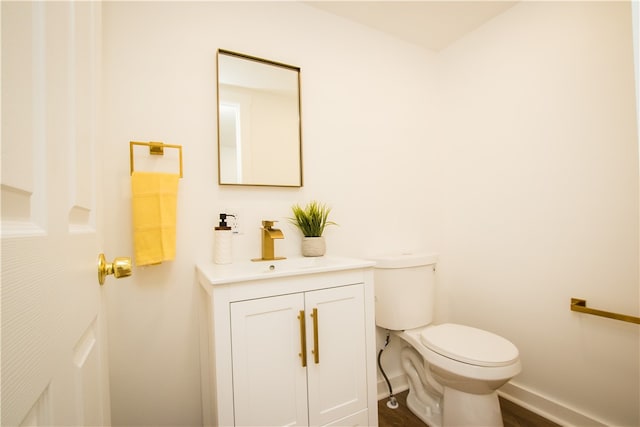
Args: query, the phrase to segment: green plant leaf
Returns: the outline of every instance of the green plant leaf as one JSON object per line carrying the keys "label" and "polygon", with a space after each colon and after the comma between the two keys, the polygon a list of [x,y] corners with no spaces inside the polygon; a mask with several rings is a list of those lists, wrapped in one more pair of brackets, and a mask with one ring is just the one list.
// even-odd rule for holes
{"label": "green plant leaf", "polygon": [[331,208],[314,200],[303,207],[297,204],[292,206],[293,217],[288,218],[290,222],[298,228],[305,237],[321,237],[326,226],[331,225],[338,225],[334,222],[327,219],[331,211]]}

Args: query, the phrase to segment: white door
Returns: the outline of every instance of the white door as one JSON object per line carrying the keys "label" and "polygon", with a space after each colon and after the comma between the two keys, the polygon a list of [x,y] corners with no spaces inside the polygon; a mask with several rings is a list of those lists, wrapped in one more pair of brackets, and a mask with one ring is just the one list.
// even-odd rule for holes
{"label": "white door", "polygon": [[101,288],[98,284],[96,262],[101,243],[99,229],[100,178],[98,117],[100,77],[100,4],[96,2],[1,2],[2,32],[2,254],[1,321],[2,352],[1,369],[1,426],[45,425],[68,426],[110,425],[110,415],[103,311],[101,307]]}
{"label": "white door", "polygon": [[303,360],[304,308],[304,295],[300,293],[231,303],[231,321],[234,403],[234,417],[236,426],[308,426],[307,409],[307,389],[305,364]]}
{"label": "white door", "polygon": [[307,315],[307,345],[309,349],[308,375],[309,421],[311,425],[325,425],[341,420],[341,425],[365,425],[367,421],[367,395],[364,290],[363,284],[352,285],[315,291],[305,293],[305,308]]}

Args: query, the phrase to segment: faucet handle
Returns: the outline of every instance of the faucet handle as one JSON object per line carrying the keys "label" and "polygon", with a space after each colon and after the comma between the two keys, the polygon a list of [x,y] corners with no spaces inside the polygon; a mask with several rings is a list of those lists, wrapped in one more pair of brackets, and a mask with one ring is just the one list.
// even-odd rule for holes
{"label": "faucet handle", "polygon": [[272,226],[273,228],[274,223],[278,221],[270,220],[263,220],[262,223],[263,227],[267,229],[270,229]]}

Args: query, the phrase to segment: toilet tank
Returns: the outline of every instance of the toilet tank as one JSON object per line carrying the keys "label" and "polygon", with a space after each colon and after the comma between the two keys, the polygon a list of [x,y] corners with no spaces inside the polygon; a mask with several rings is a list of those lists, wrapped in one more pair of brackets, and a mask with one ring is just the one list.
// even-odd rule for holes
{"label": "toilet tank", "polygon": [[375,302],[375,311],[376,325],[389,330],[402,330],[411,329],[427,325],[432,322],[435,303],[435,276],[434,272],[437,259],[437,254],[401,254],[372,258],[376,263],[374,270]]}

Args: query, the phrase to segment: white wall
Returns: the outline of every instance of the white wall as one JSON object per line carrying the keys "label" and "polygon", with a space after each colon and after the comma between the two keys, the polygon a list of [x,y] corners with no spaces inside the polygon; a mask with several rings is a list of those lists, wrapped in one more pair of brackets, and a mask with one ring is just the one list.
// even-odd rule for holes
{"label": "white wall", "polygon": [[640,399],[639,326],[575,313],[569,311],[570,297],[586,298],[590,307],[639,315],[638,248],[638,145],[635,110],[630,5],[624,2],[526,2],[511,9],[443,52],[441,81],[447,101],[443,106],[449,119],[442,137],[444,164],[444,219],[439,277],[452,320],[494,331],[512,340],[521,351],[523,371],[512,384],[611,425],[639,425],[638,403]]}
{"label": "white wall", "polygon": [[[180,184],[177,259],[162,265],[135,269],[133,277],[108,286],[113,425],[198,425],[200,421],[200,392],[194,264],[212,259],[212,228],[219,212],[229,207],[240,212],[243,235],[234,237],[234,258],[242,261],[260,254],[259,220],[278,219],[286,237],[276,250],[286,256],[298,256],[300,236],[286,221],[292,204],[316,198],[333,206],[333,219],[341,225],[327,230],[328,254],[356,256],[403,250],[440,251],[438,320],[450,320],[485,328],[509,337],[521,349],[524,371],[514,382],[518,387],[611,424],[638,424],[638,326],[571,313],[568,308],[570,296],[587,298],[590,305],[638,315],[638,155],[633,100],[629,17],[624,4],[524,2],[437,55],[297,3],[157,2],[105,2],[103,7],[104,43],[104,141],[109,157],[105,159],[106,251],[110,256],[133,254],[131,235],[128,140],[158,140],[184,146],[184,176]],[[215,51],[221,47],[302,67],[302,105],[305,185],[302,189],[226,187],[217,186],[215,78]]]}
{"label": "white wall", "polygon": [[[195,262],[212,260],[212,230],[219,212],[228,207],[238,210],[244,234],[234,239],[234,259],[247,260],[260,254],[260,220],[278,219],[286,239],[275,244],[280,255],[299,256],[300,234],[286,222],[292,204],[316,198],[333,206],[332,219],[341,224],[326,231],[328,254],[354,256],[412,248],[436,250],[438,237],[438,207],[436,189],[433,128],[435,122],[432,56],[420,49],[298,3],[154,2],[105,2],[103,8],[104,42],[104,140],[109,157],[105,159],[107,221],[106,252],[114,256],[132,254],[129,177],[128,140],[157,140],[184,146],[184,178],[180,181],[177,260],[157,266],[135,269],[132,278],[110,284],[108,292],[113,425],[198,425],[200,421],[200,395],[197,316],[194,287]],[[298,66],[302,68],[302,103],[305,186],[301,189],[226,187],[217,186],[215,56],[219,47]]]}

